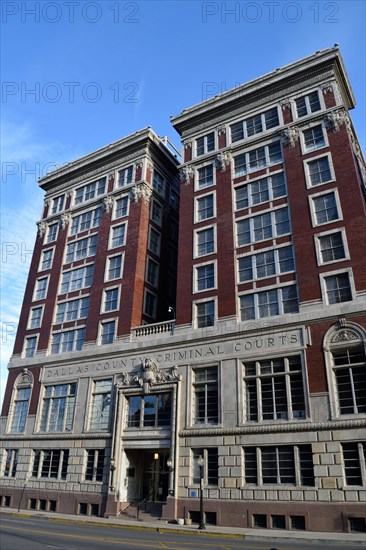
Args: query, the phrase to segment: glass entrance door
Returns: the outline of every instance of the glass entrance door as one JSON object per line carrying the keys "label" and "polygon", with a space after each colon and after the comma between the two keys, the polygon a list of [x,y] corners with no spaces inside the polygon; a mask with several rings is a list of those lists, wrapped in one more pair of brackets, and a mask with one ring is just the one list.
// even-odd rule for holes
{"label": "glass entrance door", "polygon": [[147,502],[165,502],[168,495],[168,487],[169,471],[167,466],[168,452],[164,451],[157,451],[153,452],[147,451],[144,454],[143,479],[143,492],[140,498],[147,498]]}

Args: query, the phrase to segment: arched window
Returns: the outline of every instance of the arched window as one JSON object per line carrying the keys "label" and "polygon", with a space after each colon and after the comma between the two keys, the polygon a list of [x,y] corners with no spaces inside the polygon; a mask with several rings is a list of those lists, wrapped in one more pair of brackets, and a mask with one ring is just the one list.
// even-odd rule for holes
{"label": "arched window", "polygon": [[325,338],[324,345],[328,369],[328,377],[331,394],[331,404],[332,416],[340,416],[366,414],[366,337],[366,333],[364,329],[358,325],[341,320],[340,324],[329,330]]}
{"label": "arched window", "polygon": [[18,433],[24,432],[26,421],[33,382],[33,376],[27,369],[23,369],[23,371],[17,378],[14,385],[10,418],[10,427],[9,432]]}

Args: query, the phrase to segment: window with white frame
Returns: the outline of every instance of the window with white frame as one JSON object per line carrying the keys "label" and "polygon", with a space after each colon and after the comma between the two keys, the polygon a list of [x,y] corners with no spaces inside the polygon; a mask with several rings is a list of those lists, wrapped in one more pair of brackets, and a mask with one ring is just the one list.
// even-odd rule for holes
{"label": "window with white frame", "polygon": [[210,300],[208,301],[202,302],[195,304],[196,316],[196,324],[197,328],[201,328],[213,326],[215,322],[215,300]]}
{"label": "window with white frame", "polygon": [[55,214],[63,210],[64,206],[65,199],[65,195],[62,195],[57,197],[52,200],[52,205],[51,214]]}
{"label": "window with white frame", "polygon": [[247,138],[275,127],[279,125],[279,120],[277,108],[276,106],[266,111],[230,125],[231,137],[231,142],[235,142]]}
{"label": "window with white frame", "polygon": [[123,196],[123,197],[116,199],[114,207],[114,219],[119,219],[119,218],[127,216],[128,212],[129,201],[128,196]]}
{"label": "window with white frame", "polygon": [[321,110],[321,106],[318,93],[319,92],[315,91],[310,93],[299,98],[295,99],[296,111],[297,117],[300,118],[311,114],[320,110]]}
{"label": "window with white frame", "polygon": [[47,290],[48,282],[48,276],[36,280],[36,283],[34,296],[33,301],[37,301],[45,299]]}
{"label": "window with white frame", "polygon": [[42,432],[57,431],[71,431],[72,427],[75,407],[76,383],[71,383],[67,384],[62,384],[45,386],[42,401],[41,417],[39,430]]}
{"label": "window with white frame", "polygon": [[55,479],[66,480],[69,457],[69,450],[57,450],[54,449],[50,450],[34,450],[33,461],[32,476],[38,478],[42,477],[46,478]]}
{"label": "window with white frame", "polygon": [[346,442],[341,444],[343,463],[345,481],[347,486],[366,486],[366,441],[361,442]]}
{"label": "window with white frame", "polygon": [[161,226],[162,222],[163,210],[162,206],[156,201],[154,199],[151,204],[151,219],[157,224]]}
{"label": "window with white frame", "polygon": [[146,290],[145,289],[144,309],[144,313],[153,319],[155,319],[156,315],[157,298],[156,295]]}
{"label": "window with white frame", "polygon": [[155,230],[154,228],[150,227],[149,230],[149,241],[148,246],[149,250],[158,256],[160,255],[160,241],[161,237],[160,233]]}
{"label": "window with white frame", "polygon": [[103,208],[99,207],[94,209],[75,216],[72,219],[71,227],[70,231],[70,235],[74,235],[80,232],[82,232],[99,226],[101,219],[102,209]]}
{"label": "window with white frame", "polygon": [[103,303],[103,312],[105,312],[114,311],[118,309],[119,297],[119,288],[117,287],[118,288],[106,289],[104,290]]}
{"label": "window with white frame", "polygon": [[130,184],[134,182],[133,181],[134,166],[132,165],[123,169],[118,172],[118,187],[122,187]]}
{"label": "window with white frame", "polygon": [[192,484],[200,484],[200,467],[197,459],[203,458],[203,482],[205,486],[218,486],[218,451],[217,447],[211,447],[209,448],[192,448]]}
{"label": "window with white frame", "polygon": [[212,163],[208,165],[197,169],[197,189],[203,189],[207,187],[212,186],[214,183],[214,168]]}
{"label": "window with white frame", "polygon": [[66,352],[79,351],[81,350],[84,342],[85,332],[85,327],[76,329],[68,330],[60,332],[54,332],[52,335],[51,353],[54,354],[62,353]]}
{"label": "window with white frame", "polygon": [[30,316],[29,320],[28,329],[31,329],[40,328],[43,310],[43,306],[41,306],[37,307],[31,308],[30,312]]}
{"label": "window with white frame", "polygon": [[305,161],[305,167],[306,175],[309,187],[317,186],[334,180],[334,178],[330,162],[330,157],[331,156],[328,155],[312,160]]}
{"label": "window with white frame", "polygon": [[194,424],[217,424],[219,415],[218,398],[218,370],[217,366],[210,366],[208,367],[202,367],[194,369],[193,374],[193,418]]}
{"label": "window with white frame", "polygon": [[198,257],[214,253],[215,251],[215,244],[214,227],[208,228],[196,231],[195,235],[196,241],[196,254]]}
{"label": "window with white frame", "polygon": [[159,268],[159,264],[153,260],[149,257],[147,257],[146,279],[146,281],[152,285],[152,286],[156,287],[158,286]]}
{"label": "window with white frame", "polygon": [[293,249],[291,245],[266,251],[251,255],[248,255],[238,258],[238,279],[239,283],[245,282],[250,280],[257,279],[294,271],[294,262]]}
{"label": "window with white frame", "polygon": [[335,192],[330,192],[323,195],[318,195],[310,197],[312,202],[312,207],[313,219],[316,225],[326,224],[336,220],[340,219],[340,215],[339,206],[338,206]]}
{"label": "window with white frame", "polygon": [[6,477],[15,477],[16,473],[19,455],[19,450],[17,449],[6,449],[4,450],[5,454],[5,462],[2,475]]}
{"label": "window with white frame", "polygon": [[293,445],[286,445],[255,447],[244,447],[244,480],[245,484],[252,484],[260,486],[268,484],[289,484],[299,486],[308,486],[315,487],[315,482],[312,449],[310,444],[291,446]]}
{"label": "window with white frame", "polygon": [[171,392],[165,392],[163,393],[132,396],[128,397],[128,408],[127,427],[132,428],[136,428],[149,427],[154,428],[170,426],[171,422],[171,409],[172,407]]}
{"label": "window with white frame", "polygon": [[246,422],[258,422],[274,420],[286,420],[303,419],[306,415],[304,380],[301,358],[301,355],[283,358],[269,359],[258,361],[243,362],[244,376],[244,414]]}
{"label": "window with white frame", "polygon": [[121,254],[114,256],[109,256],[107,259],[106,280],[109,281],[121,278],[122,276],[123,256],[124,255]]}
{"label": "window with white frame", "polygon": [[164,196],[165,190],[165,179],[159,172],[154,169],[153,174],[153,187],[160,195]]}
{"label": "window with white frame", "polygon": [[106,179],[105,177],[76,189],[74,204],[76,205],[92,199],[104,194],[106,187]]}
{"label": "window with white frame", "polygon": [[202,136],[196,139],[196,156],[200,156],[209,152],[213,151],[215,148],[215,136],[214,132],[212,132],[204,136]]}
{"label": "window with white frame", "polygon": [[65,322],[70,321],[86,318],[88,316],[88,312],[90,297],[86,296],[81,298],[76,299],[65,302],[58,303],[56,312],[55,323],[58,324]]}
{"label": "window with white frame", "polygon": [[86,457],[85,480],[89,481],[100,482],[104,481],[103,480],[103,475],[105,456],[105,449],[95,449],[91,450],[86,450]]}
{"label": "window with white frame", "polygon": [[108,430],[109,428],[111,405],[112,379],[105,379],[103,380],[96,380],[93,382],[91,411],[89,429],[95,431],[99,431]]}
{"label": "window with white frame", "polygon": [[315,240],[319,264],[323,264],[335,262],[343,260],[348,258],[348,254],[346,250],[345,241],[345,236],[344,231],[340,230],[320,235],[315,236],[316,242]]}
{"label": "window with white frame", "polygon": [[98,235],[94,234],[92,236],[72,242],[67,244],[65,260],[65,263],[69,263],[92,256],[96,254],[97,243]]}
{"label": "window with white frame", "polygon": [[211,194],[196,198],[196,222],[198,222],[214,217],[214,195],[212,194]]}
{"label": "window with white frame", "polygon": [[240,295],[240,316],[242,321],[252,319],[268,317],[291,313],[298,313],[298,304],[297,289],[296,285],[291,285],[262,291],[251,294]]}
{"label": "window with white frame", "polygon": [[100,344],[102,345],[106,345],[111,344],[114,342],[116,333],[116,320],[111,320],[107,321],[104,321],[100,323]]}
{"label": "window with white frame", "polygon": [[16,433],[20,433],[24,432],[28,411],[31,392],[31,387],[20,387],[15,390],[15,394],[12,409],[11,423],[10,428],[10,432]]}
{"label": "window with white frame", "polygon": [[213,263],[202,265],[195,267],[195,291],[202,291],[211,289],[215,287],[215,264]]}
{"label": "window with white frame", "polygon": [[111,249],[126,245],[125,244],[126,230],[126,225],[125,223],[120,225],[114,226],[111,227],[110,236],[110,244],[109,248]]}
{"label": "window with white frame", "polygon": [[251,206],[279,198],[287,195],[284,173],[280,172],[270,176],[260,179],[239,187],[235,187],[235,209],[237,210],[250,207]]}
{"label": "window with white frame", "polygon": [[281,143],[278,141],[235,156],[234,159],[234,177],[237,178],[245,175],[248,173],[254,172],[263,168],[282,162],[282,156]]}
{"label": "window with white frame", "polygon": [[174,188],[170,188],[170,191],[169,202],[173,209],[177,211],[179,210],[180,197],[178,191],[173,189]]}
{"label": "window with white frame", "polygon": [[37,343],[37,336],[29,336],[25,338],[24,349],[24,357],[33,357],[35,354]]}
{"label": "window with white frame", "polygon": [[54,249],[55,248],[53,248],[42,251],[41,261],[39,270],[47,270],[51,268],[52,264]]}
{"label": "window with white frame", "polygon": [[303,137],[304,149],[306,153],[313,151],[326,145],[326,142],[323,128],[321,124],[319,124],[303,131]]}
{"label": "window with white frame", "polygon": [[335,304],[350,301],[352,300],[352,290],[349,273],[348,271],[344,272],[326,275],[326,274],[321,275],[325,289],[326,297],[326,304]]}
{"label": "window with white frame", "polygon": [[93,277],[94,267],[91,263],[90,265],[78,268],[68,271],[62,273],[62,277],[60,289],[60,294],[64,294],[72,291],[77,290],[91,286]]}
{"label": "window with white frame", "polygon": [[50,243],[56,241],[57,237],[58,229],[58,223],[55,223],[50,225],[49,224],[47,234],[46,243]]}
{"label": "window with white frame", "polygon": [[243,246],[251,243],[273,238],[290,233],[290,227],[289,212],[287,207],[285,207],[261,214],[250,218],[242,219],[236,222],[236,226],[237,246]]}

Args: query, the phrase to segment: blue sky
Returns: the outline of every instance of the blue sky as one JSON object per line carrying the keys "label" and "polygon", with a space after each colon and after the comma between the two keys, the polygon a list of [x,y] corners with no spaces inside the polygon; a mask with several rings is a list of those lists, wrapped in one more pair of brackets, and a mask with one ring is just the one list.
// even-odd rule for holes
{"label": "blue sky", "polygon": [[339,44],[357,104],[352,116],[363,150],[365,143],[365,1],[245,1],[241,2],[159,1],[46,1],[3,1],[1,5],[2,37],[2,78],[1,115],[2,158],[1,204],[2,216],[1,238],[2,244],[1,278],[2,298],[2,355],[0,373],[0,402],[3,394],[12,347],[36,233],[36,222],[41,214],[43,195],[36,181],[49,170],[149,125],[160,135],[167,135],[179,147],[179,137],[170,125],[170,116],[205,99],[321,49]]}

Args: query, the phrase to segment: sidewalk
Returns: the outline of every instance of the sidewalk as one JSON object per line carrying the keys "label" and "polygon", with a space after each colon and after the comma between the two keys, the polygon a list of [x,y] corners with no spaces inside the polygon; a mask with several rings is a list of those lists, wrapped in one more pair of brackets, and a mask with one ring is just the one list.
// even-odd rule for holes
{"label": "sidewalk", "polygon": [[114,517],[105,518],[86,516],[79,516],[28,510],[19,512],[15,509],[7,508],[6,509],[0,508],[1,514],[24,518],[39,517],[46,518],[52,521],[73,523],[80,524],[87,523],[95,525],[103,524],[103,526],[107,526],[115,528],[124,528],[164,532],[176,532],[190,534],[199,534],[203,536],[220,536],[230,538],[241,538],[247,541],[260,539],[265,540],[270,540],[272,544],[303,540],[309,543],[318,543],[321,541],[326,544],[327,542],[352,543],[355,545],[360,545],[360,548],[366,548],[366,533],[331,533],[307,531],[298,531],[267,529],[255,529],[217,526],[207,525],[205,530],[198,530],[197,525],[183,526],[174,523],[167,523],[161,520],[151,521],[139,521],[131,519],[122,519]]}

